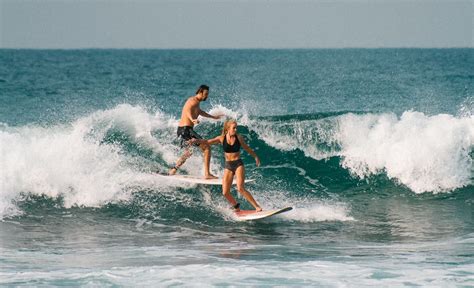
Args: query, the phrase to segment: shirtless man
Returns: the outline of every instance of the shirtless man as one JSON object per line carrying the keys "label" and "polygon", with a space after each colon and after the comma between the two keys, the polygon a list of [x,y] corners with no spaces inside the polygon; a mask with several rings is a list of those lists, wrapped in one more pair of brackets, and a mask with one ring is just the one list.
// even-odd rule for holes
{"label": "shirtless man", "polygon": [[215,179],[216,177],[210,173],[210,162],[211,152],[209,144],[203,143],[199,144],[198,142],[193,141],[193,139],[202,139],[202,137],[193,130],[194,125],[199,124],[198,116],[200,116],[215,119],[219,119],[224,115],[219,115],[213,116],[201,110],[199,105],[203,101],[207,100],[209,92],[209,87],[205,85],[201,85],[196,92],[196,95],[188,98],[183,108],[180,122],[177,131],[178,138],[180,138],[180,144],[182,148],[185,148],[185,153],[177,160],[176,165],[169,170],[169,175],[174,175],[177,171],[192,154],[192,149],[191,145],[199,146],[203,152],[204,156],[204,163],[205,179]]}

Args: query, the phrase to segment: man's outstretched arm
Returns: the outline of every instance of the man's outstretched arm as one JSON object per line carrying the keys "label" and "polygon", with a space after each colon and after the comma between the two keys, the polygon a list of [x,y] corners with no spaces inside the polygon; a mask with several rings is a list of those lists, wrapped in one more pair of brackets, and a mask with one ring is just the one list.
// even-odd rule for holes
{"label": "man's outstretched arm", "polygon": [[214,116],[214,115],[209,114],[204,111],[200,110],[199,115],[204,117],[211,118],[216,120],[221,118],[225,115],[223,114],[218,114]]}

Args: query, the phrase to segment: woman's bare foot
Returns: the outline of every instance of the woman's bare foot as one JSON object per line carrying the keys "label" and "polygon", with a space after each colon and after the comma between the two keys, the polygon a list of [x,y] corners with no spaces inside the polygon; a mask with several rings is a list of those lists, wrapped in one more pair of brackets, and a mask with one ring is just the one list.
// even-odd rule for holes
{"label": "woman's bare foot", "polygon": [[240,212],[240,203],[235,203],[237,204],[231,207],[234,209],[234,212]]}

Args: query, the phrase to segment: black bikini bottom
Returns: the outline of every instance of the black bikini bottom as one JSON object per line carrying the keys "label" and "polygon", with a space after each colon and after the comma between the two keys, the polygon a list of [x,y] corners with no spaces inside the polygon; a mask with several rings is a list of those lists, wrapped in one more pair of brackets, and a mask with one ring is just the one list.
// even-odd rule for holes
{"label": "black bikini bottom", "polygon": [[235,173],[237,168],[243,165],[243,163],[241,159],[237,159],[239,160],[230,161],[226,161],[225,164],[225,169],[227,169],[234,173]]}

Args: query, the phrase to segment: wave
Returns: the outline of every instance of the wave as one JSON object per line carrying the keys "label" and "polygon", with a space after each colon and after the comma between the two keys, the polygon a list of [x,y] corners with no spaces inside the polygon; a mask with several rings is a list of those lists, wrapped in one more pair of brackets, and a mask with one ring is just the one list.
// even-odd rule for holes
{"label": "wave", "polygon": [[[266,191],[256,197],[272,209],[271,205],[293,205],[295,209],[280,218],[292,221],[341,221],[354,220],[350,215],[350,209],[338,199],[327,201],[323,198],[334,198],[334,191],[319,178],[330,178],[338,184],[344,182],[346,186],[357,185],[357,180],[383,173],[417,193],[449,191],[472,184],[472,149],[474,141],[474,120],[473,116],[457,117],[446,115],[427,116],[421,113],[409,111],[398,117],[393,114],[363,114],[347,113],[254,118],[238,111],[233,111],[221,106],[215,106],[210,113],[221,112],[239,121],[243,133],[267,162],[258,170],[246,159],[248,174],[258,180],[252,191]],[[35,126],[10,127],[5,125],[0,126],[1,173],[0,178],[0,217],[8,217],[23,213],[17,202],[25,193],[59,199],[64,207],[103,207],[111,203],[125,203],[124,205],[137,205],[148,213],[166,206],[175,214],[180,209],[210,209],[220,217],[229,209],[221,196],[210,202],[207,190],[165,181],[153,174],[158,170],[163,171],[180,156],[180,151],[174,136],[178,120],[159,111],[151,112],[142,107],[123,104],[109,110],[101,110],[68,124],[47,127]],[[187,162],[183,169],[185,173],[200,174],[202,167],[202,157],[196,152]],[[221,122],[203,121],[198,132],[211,137],[220,133]],[[213,174],[222,175],[222,151],[214,148],[211,166]],[[151,192],[152,196],[136,203],[137,194]],[[184,193],[182,188],[195,189],[199,196]],[[162,201],[148,210],[146,201]],[[356,179],[346,179],[345,171],[349,171]],[[300,150],[303,158],[288,152]],[[304,158],[312,160],[306,166],[300,162],[307,162]],[[274,190],[276,184],[281,190]],[[178,206],[170,204],[176,201]]]}
{"label": "wave", "polygon": [[419,112],[407,111],[399,117],[394,114],[362,114],[348,113],[321,119],[271,120],[247,120],[245,124],[269,145],[283,151],[301,150],[308,157],[318,160],[339,156],[341,166],[360,179],[383,173],[396,182],[404,185],[416,193],[431,192],[436,193],[450,191],[466,186],[472,185],[474,134],[474,117],[470,115],[462,117],[456,117],[444,114],[429,116]]}
{"label": "wave", "polygon": [[158,145],[149,131],[174,123],[163,120],[162,114],[150,115],[141,108],[127,105],[120,105],[113,110],[99,111],[87,117],[79,119],[70,125],[47,127],[28,126],[22,127],[3,127],[0,131],[0,150],[3,156],[2,161],[3,172],[0,176],[1,187],[0,214],[12,215],[17,212],[12,202],[21,193],[32,193],[36,195],[43,195],[54,198],[61,197],[65,207],[79,206],[98,207],[108,202],[128,199],[136,187],[143,189],[149,187],[158,188],[162,185],[149,173],[133,167],[146,163],[146,159],[127,154],[117,143],[112,142],[106,143],[113,131],[121,131],[139,145],[146,143],[147,147],[157,153],[164,153],[168,158],[166,146]]}
{"label": "wave", "polygon": [[[194,214],[213,215],[220,219],[224,216],[229,220],[236,220],[228,217],[228,206],[217,191],[217,200],[210,200],[209,192],[193,190],[193,185],[173,183],[153,174],[157,170],[165,170],[179,155],[180,151],[175,140],[175,132],[177,120],[160,112],[151,113],[142,107],[123,104],[109,110],[99,111],[66,125],[60,125],[48,127],[34,126],[10,127],[3,125],[0,129],[0,149],[3,153],[2,162],[3,172],[0,176],[0,217],[12,217],[28,210],[22,203],[39,204],[44,200],[54,206],[59,203],[63,208],[80,207],[100,207],[107,210],[111,207],[138,217],[160,218],[189,217]],[[326,207],[328,215],[334,204],[325,204],[317,200],[305,202],[289,219],[305,221],[350,220],[343,211],[334,217],[321,214],[314,216],[303,215],[306,210],[313,206]],[[187,162],[183,169],[187,173],[200,173],[202,166],[201,155],[194,155]],[[212,165],[214,174],[222,175],[222,164],[219,157],[214,157]],[[209,125],[204,121],[203,128],[212,134],[220,124]],[[273,195],[274,200],[285,191],[267,191],[265,195]],[[228,116],[237,116],[236,112],[220,107]],[[263,202],[276,204],[277,202],[260,197]],[[191,189],[192,193],[185,193],[182,188]],[[206,215],[201,221],[210,221]],[[194,213],[199,210],[206,210],[201,213]],[[265,182],[261,189],[265,189]]]}

